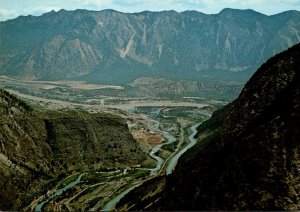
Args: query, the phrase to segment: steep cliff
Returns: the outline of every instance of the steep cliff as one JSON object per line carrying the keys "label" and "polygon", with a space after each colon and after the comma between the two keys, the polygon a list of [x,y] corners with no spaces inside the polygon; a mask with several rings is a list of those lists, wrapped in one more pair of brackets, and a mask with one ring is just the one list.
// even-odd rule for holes
{"label": "steep cliff", "polygon": [[69,173],[78,172],[106,167],[116,168],[140,164],[146,157],[139,145],[133,138],[128,129],[126,122],[119,117],[110,115],[100,114],[90,114],[86,112],[72,111],[48,111],[36,112],[23,102],[12,96],[4,90],[0,90],[0,110],[1,114],[0,119],[0,172],[1,176],[0,187],[0,208],[3,210],[16,210],[25,206],[42,191],[51,187],[51,183]]}
{"label": "steep cliff", "polygon": [[149,181],[146,185],[146,191],[150,190],[152,184],[162,184],[164,188],[154,194],[150,195],[145,191],[143,186],[129,194],[127,198],[123,199],[118,206],[118,208],[157,210],[300,210],[300,204],[300,105],[300,43],[293,47],[273,57],[261,66],[245,86],[240,95],[225,111],[225,115],[218,115],[215,122],[207,123],[201,130],[205,132],[205,128],[211,131],[210,127],[214,125],[220,128],[204,140],[200,139],[198,144],[181,158],[175,171],[171,176],[164,178],[165,182],[158,179],[153,183]]}

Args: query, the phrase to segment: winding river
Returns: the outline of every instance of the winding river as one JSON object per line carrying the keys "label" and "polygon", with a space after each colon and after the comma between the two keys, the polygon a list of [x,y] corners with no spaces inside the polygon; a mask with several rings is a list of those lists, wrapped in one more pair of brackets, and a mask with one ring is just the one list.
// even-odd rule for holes
{"label": "winding river", "polygon": [[71,182],[62,188],[55,191],[52,195],[42,202],[36,205],[38,206],[35,207],[35,211],[41,211],[43,206],[58,196],[60,196],[64,192],[69,189],[73,187],[82,181],[81,180],[81,179],[84,174],[80,174],[77,178],[77,179]]}
{"label": "winding river", "polygon": [[[149,155],[157,161],[156,167],[148,170],[152,171],[151,172],[151,174],[152,176],[157,174],[161,168],[165,160],[155,154],[159,151],[160,151],[162,146],[172,143],[176,141],[176,138],[171,134],[169,132],[160,130],[159,127],[160,123],[158,121],[152,120],[156,123],[151,127],[151,130],[163,133],[164,137],[169,141],[154,146],[151,151]],[[132,190],[142,184],[142,183],[143,182],[139,183],[130,187],[126,190],[120,194],[118,195],[106,204],[102,211],[111,211],[120,200],[127,194]]]}
{"label": "winding river", "polygon": [[196,139],[194,137],[197,133],[197,127],[201,124],[199,123],[191,127],[192,132],[189,136],[188,138],[189,142],[187,146],[186,146],[180,151],[175,155],[172,158],[169,162],[169,163],[166,169],[166,173],[167,175],[171,174],[174,170],[177,163],[180,157],[189,149],[196,144]]}
{"label": "winding river", "polygon": [[163,133],[164,137],[168,140],[168,142],[162,143],[154,146],[151,151],[149,155],[157,161],[156,167],[152,169],[148,169],[151,171],[151,175],[156,175],[161,168],[165,160],[155,154],[159,151],[160,151],[162,146],[172,143],[176,141],[176,139],[173,135],[168,132],[159,130],[157,126],[157,128],[156,130]]}
{"label": "winding river", "polygon": [[[152,120],[156,123],[151,127],[151,130],[161,132],[168,141],[154,146],[150,152],[150,156],[155,159],[157,163],[155,168],[149,169],[151,172],[151,176],[156,175],[160,171],[162,166],[165,160],[155,154],[160,151],[162,146],[175,142],[176,138],[171,134],[169,132],[160,130],[159,127],[160,123],[158,121]],[[167,175],[171,174],[174,170],[177,163],[180,157],[189,149],[196,144],[196,140],[194,137],[197,132],[197,128],[201,123],[191,126],[191,133],[188,138],[189,142],[187,146],[186,146],[171,158],[166,169],[166,173]],[[41,211],[43,206],[67,190],[73,187],[77,184],[81,182],[80,180],[84,174],[80,174],[77,179],[68,184],[64,187],[56,191],[52,195],[42,202],[36,205],[35,211]],[[110,201],[106,204],[102,211],[111,211],[120,200],[127,194],[132,190],[142,184],[142,181],[130,187],[115,197]]]}
{"label": "winding river", "polygon": [[[157,160],[157,164],[155,168],[151,169],[151,175],[155,175],[161,168],[164,162],[165,161],[154,153],[156,153],[160,150],[162,146],[176,141],[176,138],[168,132],[159,130],[159,122],[155,121],[156,123],[153,128],[154,130],[162,132],[164,136],[168,141],[167,143],[157,144],[159,145],[154,146],[150,153],[150,156],[156,160]],[[190,142],[189,143],[186,147],[185,147],[172,158],[169,163],[167,167],[166,174],[168,174],[172,173],[176,165],[179,158],[190,148],[196,144],[196,139],[194,139],[194,135],[195,136],[197,132],[197,128],[200,124],[200,123],[191,127],[192,132],[189,136],[188,138]],[[104,211],[111,211],[120,200],[132,190],[140,185],[141,185],[141,183],[132,186],[117,196],[107,203],[105,207],[101,210]]]}

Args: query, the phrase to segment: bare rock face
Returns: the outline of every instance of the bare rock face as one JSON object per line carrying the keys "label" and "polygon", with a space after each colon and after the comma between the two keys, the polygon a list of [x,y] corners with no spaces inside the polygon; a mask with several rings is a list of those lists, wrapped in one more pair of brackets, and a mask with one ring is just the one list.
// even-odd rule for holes
{"label": "bare rock face", "polygon": [[181,158],[175,172],[165,179],[155,180],[162,182],[166,180],[163,190],[155,194],[150,198],[143,198],[148,194],[144,191],[151,190],[151,181],[144,186],[135,190],[119,203],[118,208],[128,208],[132,210],[144,209],[151,210],[300,210],[300,89],[300,43],[293,47],[273,57],[261,66],[245,86],[240,95],[236,100],[224,109],[217,112],[212,116],[213,120],[206,122],[205,126],[199,127],[201,132],[212,131],[213,133],[190,150]]}
{"label": "bare rock face", "polygon": [[153,76],[172,76],[194,79],[201,76],[218,73],[218,77],[229,76],[235,73],[244,72],[248,77],[268,58],[300,41],[300,13],[296,11],[290,11],[271,16],[267,16],[251,10],[243,10],[225,9],[218,14],[208,15],[193,11],[178,13],[174,11],[154,12],[145,12],[129,14],[108,10],[98,12],[85,10],[50,12],[38,17],[28,16],[6,21],[0,23],[0,73],[30,79],[64,79],[76,77],[98,81],[120,77],[123,81],[135,79],[140,76],[148,75]]}
{"label": "bare rock face", "polygon": [[55,180],[59,179],[71,173],[110,167],[114,168],[130,166],[139,164],[146,159],[146,155],[139,146],[138,142],[134,140],[128,129],[126,122],[121,117],[103,114],[90,114],[86,112],[72,111],[48,111],[36,112],[23,102],[3,90],[0,90],[0,110],[1,114],[0,119],[0,172],[1,176],[0,187],[0,208],[3,210],[18,210],[27,206],[32,200],[50,187],[55,185]]}

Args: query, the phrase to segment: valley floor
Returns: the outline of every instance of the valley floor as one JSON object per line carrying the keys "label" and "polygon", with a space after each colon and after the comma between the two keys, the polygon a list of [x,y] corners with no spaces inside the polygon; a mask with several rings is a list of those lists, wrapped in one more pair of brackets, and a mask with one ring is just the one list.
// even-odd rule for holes
{"label": "valley floor", "polygon": [[[72,85],[67,96],[74,90],[73,98],[68,98],[62,93],[58,96],[50,90],[62,86],[62,82],[36,82],[33,84],[38,85],[35,92],[29,92],[23,87],[29,83],[17,83],[9,79],[8,81],[14,85],[7,89],[10,93],[19,97],[30,103],[34,107],[38,109],[46,108],[67,110],[72,109],[77,109],[86,110],[93,113],[99,112],[104,113],[109,113],[121,116],[127,120],[128,127],[132,135],[139,143],[143,150],[149,154],[148,159],[138,166],[123,168],[106,167],[108,169],[92,170],[81,173],[75,173],[62,180],[53,188],[49,188],[47,193],[35,199],[27,208],[31,210],[40,210],[41,208],[47,210],[94,210],[107,209],[111,210],[118,201],[133,188],[140,185],[144,182],[160,175],[170,174],[176,165],[177,161],[182,154],[196,142],[191,140],[195,134],[195,125],[209,118],[212,112],[217,108],[225,104],[226,101],[189,96],[176,99],[160,98],[141,98],[127,96],[121,97],[110,96],[100,97],[96,95],[87,97],[83,94],[81,96],[76,96],[81,89],[81,91],[106,88],[108,87],[84,84],[84,87],[81,87],[82,83],[70,83],[66,85]],[[69,184],[76,181],[79,174],[82,174],[82,178],[70,187]],[[43,90],[47,89],[50,94],[42,96]],[[109,89],[123,89],[119,87],[109,86]],[[59,195],[55,195],[58,191],[62,191]]]}
{"label": "valley floor", "polygon": [[[63,186],[68,186],[71,176],[69,176],[60,182],[53,188],[48,191],[47,194],[40,197],[33,201],[29,207],[32,210],[43,207],[43,209],[48,210],[101,210],[99,209],[111,210],[122,196],[126,194],[135,187],[140,185],[144,182],[160,175],[170,174],[175,166],[177,160],[185,150],[186,152],[189,141],[188,137],[191,133],[195,134],[195,131],[190,132],[191,121],[187,120],[184,121],[180,119],[172,124],[168,120],[157,117],[174,108],[165,107],[156,109],[154,118],[149,116],[153,116],[153,111],[148,114],[133,113],[128,115],[128,119],[132,120],[128,123],[131,132],[138,141],[143,145],[145,149],[153,159],[160,158],[162,162],[151,160],[141,166],[131,167],[124,169],[96,170],[85,172],[80,182],[53,199],[51,196]],[[206,120],[211,112],[205,111],[208,115],[198,114],[197,117]],[[169,137],[163,134],[172,132]],[[173,141],[168,143],[167,138]],[[153,149],[156,149],[153,158]],[[45,201],[50,197],[49,201]]]}

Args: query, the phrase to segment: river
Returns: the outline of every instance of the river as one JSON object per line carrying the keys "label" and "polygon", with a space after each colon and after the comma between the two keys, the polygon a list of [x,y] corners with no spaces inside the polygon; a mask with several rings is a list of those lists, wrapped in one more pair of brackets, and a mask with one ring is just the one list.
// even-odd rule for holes
{"label": "river", "polygon": [[[166,143],[159,144],[155,146],[154,147],[150,153],[150,156],[157,160],[157,164],[155,168],[154,169],[150,169],[151,171],[151,175],[156,174],[160,170],[162,165],[165,161],[154,153],[158,152],[163,145],[177,141],[176,140],[176,139],[173,135],[168,132],[159,130],[159,122],[155,121],[156,123],[152,128],[163,133],[165,138],[170,140]],[[178,160],[182,154],[194,145],[196,144],[196,139],[194,139],[194,135],[195,136],[197,132],[197,128],[200,124],[200,123],[191,127],[192,133],[188,136],[189,141],[190,141],[188,145],[184,148],[171,159],[167,167],[167,172],[165,173],[169,174],[173,171],[176,165]],[[107,203],[105,207],[101,210],[104,211],[111,211],[120,200],[132,190],[140,185],[141,184],[137,184],[137,185],[132,186],[117,196]]]}
{"label": "river", "polygon": [[[176,138],[171,134],[169,132],[163,131],[159,129],[159,125],[160,125],[158,121],[152,120],[156,123],[152,126],[151,130],[161,132],[168,141],[169,142],[162,143],[154,146],[150,152],[150,156],[155,159],[157,163],[155,168],[149,169],[151,171],[151,175],[156,175],[161,168],[162,164],[163,166],[164,160],[160,157],[155,154],[160,150],[163,145],[169,144],[176,141]],[[44,201],[40,203],[36,206],[35,211],[41,211],[42,207],[49,202],[58,196],[59,196],[65,191],[73,187],[80,182],[81,179],[84,174],[80,174],[78,178],[74,181],[73,181],[61,189],[58,190]],[[106,206],[101,210],[105,211],[109,211],[112,210],[115,205],[128,193],[132,190],[142,184],[140,183],[132,186],[118,195],[106,204]]]}
{"label": "river", "polygon": [[[151,130],[156,131],[163,133],[165,139],[169,140],[168,141],[154,146],[151,151],[149,155],[157,161],[156,167],[148,170],[152,171],[151,172],[151,174],[152,176],[157,174],[161,168],[165,160],[155,154],[159,151],[160,151],[162,146],[172,143],[176,141],[176,138],[171,134],[169,132],[160,130],[159,127],[160,123],[158,121],[154,120],[152,120],[156,123],[151,127]],[[132,190],[142,184],[143,183],[139,183],[130,187],[126,190],[122,192],[122,193],[118,195],[106,204],[102,211],[111,211],[120,200],[127,194]]]}
{"label": "river", "polygon": [[53,194],[44,201],[38,204],[37,205],[35,209],[35,211],[41,211],[43,206],[47,203],[49,202],[58,196],[60,196],[62,193],[78,184],[79,183],[81,182],[81,179],[84,174],[80,174],[77,178],[77,179],[71,182],[62,188],[55,191],[54,194]]}
{"label": "river", "polygon": [[163,165],[164,161],[162,158],[156,155],[157,152],[160,151],[162,146],[172,143],[176,141],[176,138],[171,134],[169,132],[158,130],[158,131],[162,132],[164,136],[168,141],[169,142],[162,143],[154,146],[151,151],[149,155],[157,161],[156,167],[152,169],[150,169],[151,173],[151,175],[156,175],[159,170],[160,170],[162,165]]}
{"label": "river", "polygon": [[124,191],[110,201],[106,204],[106,206],[100,211],[111,211],[120,200],[127,194],[132,190],[137,187],[141,185],[143,183],[138,183],[140,184],[137,184],[128,188],[128,189]]}
{"label": "river", "polygon": [[[157,121],[153,119],[151,119],[155,124],[151,127],[149,128],[153,131],[160,132],[165,136],[163,137],[169,141],[159,144],[155,145],[151,150],[150,154],[149,155],[154,159],[157,161],[156,167],[154,168],[148,169],[152,172],[151,173],[152,176],[157,174],[164,162],[164,160],[160,157],[155,154],[159,151],[160,151],[162,146],[172,143],[176,141],[176,139],[173,135],[166,131],[163,131],[159,129],[160,123]],[[144,118],[150,119],[150,118],[143,114]]]}
{"label": "river", "polygon": [[166,169],[166,173],[167,175],[171,174],[174,170],[177,163],[180,157],[189,149],[196,144],[196,139],[194,137],[197,133],[197,127],[201,124],[199,123],[191,127],[192,132],[189,136],[188,138],[189,142],[190,143],[186,146],[180,151],[175,155],[172,157]]}

